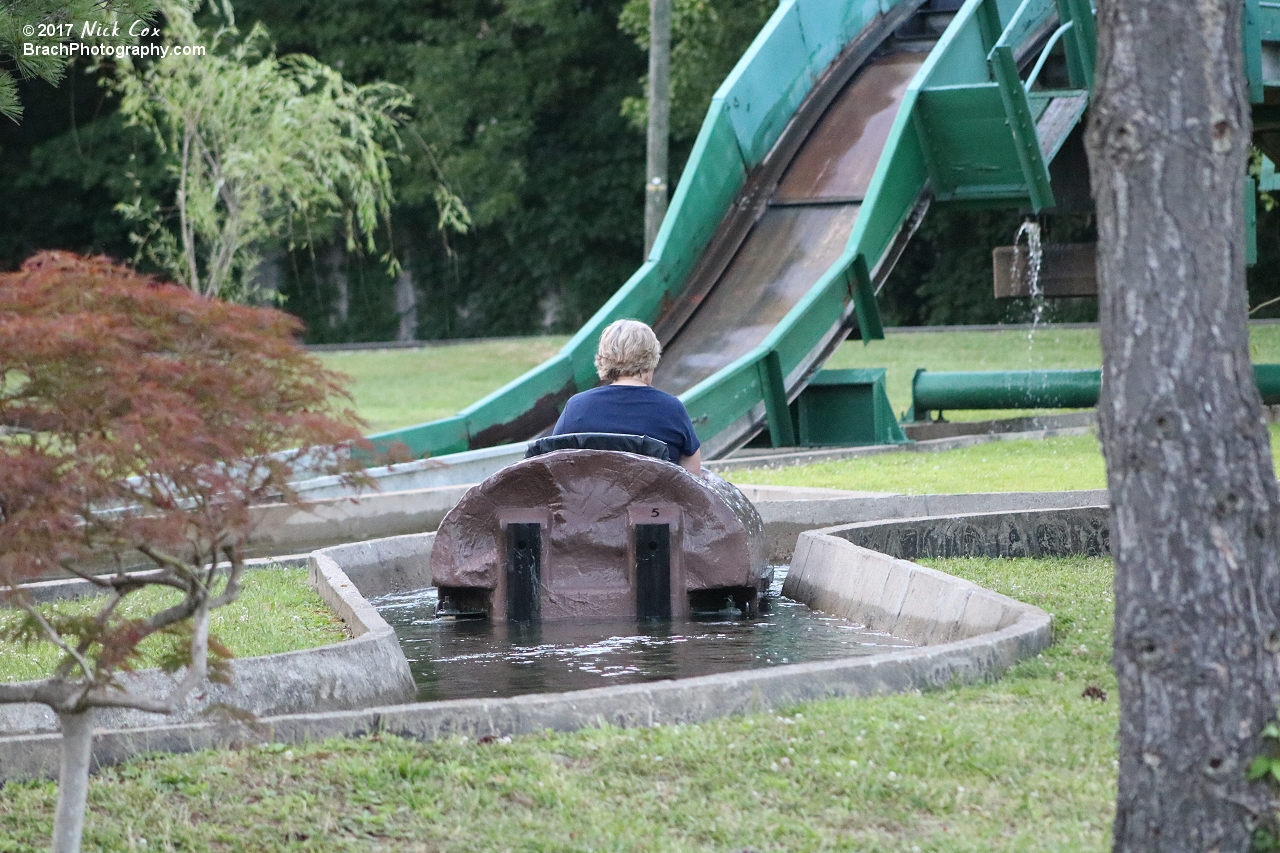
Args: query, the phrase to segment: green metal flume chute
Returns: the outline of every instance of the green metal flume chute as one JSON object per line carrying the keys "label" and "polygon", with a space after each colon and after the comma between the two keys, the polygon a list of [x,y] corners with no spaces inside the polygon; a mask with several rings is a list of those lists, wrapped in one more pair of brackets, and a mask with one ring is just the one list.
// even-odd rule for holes
{"label": "green metal flume chute", "polygon": [[[592,359],[599,333],[612,320],[629,316],[654,324],[667,352],[654,384],[681,395],[710,458],[725,454],[765,427],[775,445],[795,443],[795,426],[789,406],[853,327],[864,341],[884,337],[875,296],[931,201],[1042,208],[1055,203],[1048,167],[1085,110],[1093,69],[1094,33],[1090,0],[968,0],[958,7],[943,0],[784,0],[715,96],[649,258],[555,357],[453,417],[370,437],[378,444],[402,443],[418,456],[437,455],[527,439],[551,426],[569,395],[597,384]],[[1064,69],[1059,88],[1045,88],[1039,79],[1051,54]],[[927,25],[945,16],[952,19],[941,34]]]}

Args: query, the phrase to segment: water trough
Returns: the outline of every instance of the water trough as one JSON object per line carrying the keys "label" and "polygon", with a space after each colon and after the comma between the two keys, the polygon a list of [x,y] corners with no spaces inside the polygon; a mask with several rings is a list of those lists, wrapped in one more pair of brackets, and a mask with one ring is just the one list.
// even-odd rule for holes
{"label": "water trough", "polygon": [[[919,645],[914,648],[882,654],[666,681],[498,699],[468,699],[264,715],[254,724],[205,720],[100,730],[95,740],[95,761],[99,766],[151,751],[182,751],[268,741],[288,743],[381,731],[426,739],[452,735],[495,736],[606,725],[635,726],[696,722],[727,715],[790,706],[802,701],[834,696],[865,696],[989,679],[1045,647],[1051,640],[1050,618],[1043,611],[892,555],[867,549],[850,540],[884,529],[901,529],[903,510],[927,508],[928,503],[892,496],[883,512],[899,516],[887,525],[870,521],[799,533],[788,579],[788,594],[827,613],[885,630]],[[424,532],[320,549],[308,557],[313,571],[330,577],[339,571],[365,597],[431,585],[430,558],[435,536]],[[59,736],[52,733],[14,733],[0,737],[0,781],[51,775],[57,768]],[[952,512],[909,519],[917,530],[915,541],[926,541],[940,525],[953,527],[967,514],[954,496],[931,496],[932,503]],[[1038,536],[1032,527],[1031,539],[1051,548],[1080,548],[1081,538]],[[787,502],[794,513],[806,504],[812,517],[830,516],[834,509],[821,510],[826,500]],[[983,513],[998,542],[1004,521],[1018,513]],[[1077,513],[1079,509],[1045,510],[1039,525]],[[978,507],[1010,502],[1010,496],[973,496]],[[1065,495],[1060,501],[1079,504],[1080,495]],[[969,535],[963,542],[986,541]],[[1090,541],[1107,542],[1101,533]]]}

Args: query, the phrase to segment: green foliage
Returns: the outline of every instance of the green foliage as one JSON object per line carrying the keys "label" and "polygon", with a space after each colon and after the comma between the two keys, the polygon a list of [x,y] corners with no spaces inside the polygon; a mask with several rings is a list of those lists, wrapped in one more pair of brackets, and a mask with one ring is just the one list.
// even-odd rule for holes
{"label": "green foliage", "polygon": [[[126,35],[133,21],[149,19],[156,6],[156,0],[11,0],[0,5],[0,56],[11,62],[22,79],[38,78],[49,83],[59,82],[72,58],[39,52],[27,53],[26,44],[37,48],[96,42],[130,42],[135,39]],[[21,118],[23,110],[13,72],[7,68],[0,68],[0,114],[16,122]],[[123,35],[114,39],[85,34],[85,24],[100,23],[108,33],[122,23]]]}
{"label": "green foliage", "polygon": [[1265,778],[1272,784],[1280,787],[1280,725],[1276,719],[1265,725],[1261,735],[1264,746],[1264,752],[1255,758],[1248,768],[1246,774],[1247,779],[1254,781]]}
{"label": "green foliage", "polygon": [[[359,5],[324,4],[306,0],[241,0],[239,15],[267,23],[282,50],[307,52],[357,82],[385,79],[403,86],[414,96],[414,114],[404,131],[406,161],[392,164],[399,203],[394,213],[395,239],[418,294],[419,337],[462,337],[575,329],[634,271],[641,254],[643,194],[643,140],[618,113],[623,96],[632,93],[644,63],[631,38],[616,28],[621,0],[523,0],[507,3],[440,0],[423,5],[381,0]],[[287,306],[307,320],[309,341],[386,339],[397,323],[390,295],[392,280],[359,257],[330,264],[292,255],[284,266]],[[434,190],[441,183],[463,200],[474,222],[466,236],[436,232],[440,214]]]}
{"label": "green foliage", "polygon": [[[395,338],[399,322],[393,290],[397,278],[380,258],[393,250],[417,293],[418,337],[443,338],[573,331],[636,270],[642,252],[643,136],[626,116],[642,117],[648,4],[642,0],[548,0],[322,3],[317,0],[239,0],[236,16],[247,32],[260,22],[276,41],[276,55],[303,53],[340,72],[353,86],[388,81],[405,88],[415,99],[400,130],[402,151],[387,143],[394,196],[390,232],[379,225],[377,253],[358,235],[357,251],[346,252],[344,238],[334,247],[287,251],[289,235],[260,246],[262,278],[279,284],[289,310],[305,320],[310,342]],[[18,83],[27,111],[22,127],[0,121],[0,145],[7,162],[0,176],[0,265],[12,269],[35,250],[51,247],[130,258],[137,251],[113,206],[143,199],[171,210],[179,186],[153,136],[113,115],[117,98],[73,72],[56,89],[37,79]],[[1029,315],[1027,302],[992,299],[990,248],[1011,242],[1021,217],[1015,212],[965,211],[935,206],[879,297],[888,325],[1024,321]],[[673,175],[697,131],[709,99],[774,7],[773,0],[675,0]],[[1250,305],[1280,297],[1280,209],[1259,212],[1260,263],[1249,271]],[[1089,220],[1055,215],[1044,218],[1046,240],[1092,240]],[[1092,320],[1096,302],[1085,299],[1050,304],[1051,320]],[[226,22],[207,8],[196,19],[210,33]],[[461,220],[456,198],[472,216],[466,235],[452,230]],[[1280,317],[1280,301],[1254,315]]]}
{"label": "green foliage", "polygon": [[[223,25],[210,32],[199,30],[185,4],[166,3],[166,45],[206,45],[207,56],[194,57],[172,54],[146,66],[127,60],[120,62],[115,83],[122,97],[121,110],[132,122],[152,131],[178,185],[172,205],[140,195],[118,209],[142,228],[134,237],[141,253],[180,282],[205,295],[242,301],[255,296],[252,279],[266,241],[283,238],[290,249],[323,243],[334,232],[344,233],[347,251],[355,250],[362,236],[365,250],[376,253],[375,230],[389,220],[392,191],[389,162],[398,146],[397,127],[410,100],[406,92],[390,84],[351,85],[334,70],[303,54],[278,57],[270,51],[266,29],[258,24],[241,40],[228,6],[223,6]],[[442,222],[465,230],[467,213],[457,205],[445,205]],[[387,252],[381,260],[395,270],[394,256]]]}
{"label": "green foliage", "polygon": [[18,86],[25,110],[21,124],[0,120],[0,149],[7,165],[0,173],[0,269],[14,269],[38,250],[54,247],[84,255],[104,254],[118,258],[129,258],[135,251],[129,240],[129,226],[114,209],[116,202],[136,195],[134,180],[141,181],[147,194],[172,196],[170,179],[149,132],[127,125],[115,108],[118,99],[87,75],[82,64],[71,68],[57,87],[38,79],[21,82]]}
{"label": "green foliage", "polygon": [[[713,95],[777,6],[773,0],[672,0],[671,95],[670,131],[673,140],[687,141],[696,138]],[[628,0],[621,13],[619,27],[634,37],[641,49],[647,52],[649,41],[649,0]],[[624,98],[621,110],[633,126],[643,132],[647,125],[647,94]],[[640,81],[642,92],[648,93],[648,78],[646,74]]]}
{"label": "green foliage", "polygon": [[[1262,751],[1251,763],[1246,772],[1246,778],[1252,781],[1264,780],[1274,790],[1280,790],[1280,715],[1265,725],[1261,734]],[[1252,840],[1251,853],[1273,853],[1280,850],[1280,820],[1277,815],[1273,815],[1256,829]]]}

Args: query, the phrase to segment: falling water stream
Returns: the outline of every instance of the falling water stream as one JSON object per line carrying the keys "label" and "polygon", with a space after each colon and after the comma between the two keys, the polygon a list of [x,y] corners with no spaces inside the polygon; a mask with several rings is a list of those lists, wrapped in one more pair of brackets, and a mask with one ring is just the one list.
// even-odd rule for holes
{"label": "falling water stream", "polygon": [[1017,281],[1020,263],[1020,254],[1017,250],[1024,236],[1026,240],[1027,254],[1027,272],[1032,310],[1031,315],[1032,322],[1028,334],[1028,349],[1033,349],[1035,333],[1043,321],[1047,306],[1040,277],[1043,254],[1041,243],[1041,227],[1035,219],[1027,219],[1022,222],[1014,238],[1014,244],[1012,280]]}
{"label": "falling water stream", "polygon": [[435,588],[374,598],[371,602],[396,631],[414,676],[420,701],[465,698],[501,697],[697,676],[729,671],[871,654],[910,647],[905,641],[812,610],[779,594],[787,566],[778,566],[768,600],[759,617],[745,618],[732,609],[666,622],[562,620],[528,625],[437,618]]}

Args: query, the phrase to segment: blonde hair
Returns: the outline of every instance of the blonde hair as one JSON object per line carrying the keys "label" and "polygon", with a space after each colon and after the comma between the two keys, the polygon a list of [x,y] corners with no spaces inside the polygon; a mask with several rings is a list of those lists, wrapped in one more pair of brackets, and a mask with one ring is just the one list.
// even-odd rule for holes
{"label": "blonde hair", "polygon": [[594,361],[600,380],[612,383],[622,377],[638,377],[656,368],[661,354],[661,345],[650,327],[641,321],[623,318],[612,323],[602,333]]}

